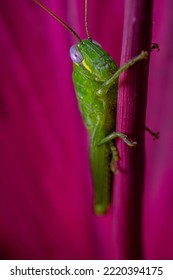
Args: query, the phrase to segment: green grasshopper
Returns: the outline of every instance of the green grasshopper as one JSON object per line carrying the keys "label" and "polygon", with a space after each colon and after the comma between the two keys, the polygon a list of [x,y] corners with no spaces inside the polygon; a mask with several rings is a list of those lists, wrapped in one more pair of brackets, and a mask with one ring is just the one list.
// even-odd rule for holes
{"label": "green grasshopper", "polygon": [[70,56],[73,62],[73,80],[80,111],[90,136],[90,143],[89,154],[91,170],[94,188],[94,212],[99,215],[104,214],[108,211],[111,200],[111,196],[113,181],[113,174],[116,172],[115,163],[118,159],[118,154],[114,142],[115,137],[121,138],[130,148],[138,144],[128,139],[126,135],[120,132],[115,132],[115,123],[117,106],[118,80],[120,74],[137,62],[148,57],[148,52],[143,51],[136,57],[132,59],[120,68],[116,64],[108,53],[96,42],[92,40],[88,28],[88,1],[85,0],[85,26],[88,39],[82,41],[77,33],[60,18],[40,2],[36,0],[33,0],[55,18],[77,38],[78,42],[70,48]]}

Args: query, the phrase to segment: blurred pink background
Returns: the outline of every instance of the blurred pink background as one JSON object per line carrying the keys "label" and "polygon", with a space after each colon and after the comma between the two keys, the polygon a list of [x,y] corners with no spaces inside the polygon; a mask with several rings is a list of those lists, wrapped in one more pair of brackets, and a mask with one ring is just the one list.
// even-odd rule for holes
{"label": "blurred pink background", "polygon": [[[92,212],[92,189],[88,158],[88,137],[79,112],[72,82],[72,64],[69,54],[69,47],[77,41],[71,34],[31,0],[22,0],[10,1],[0,0],[0,59],[1,63],[0,70],[0,259],[114,259],[116,248],[114,241],[114,229],[112,210],[104,217],[96,217]],[[154,130],[159,130],[161,136],[158,141],[153,141],[151,137],[146,134],[146,169],[145,186],[143,200],[143,214],[141,221],[143,228],[142,240],[143,244],[143,258],[148,259],[173,259],[173,158],[172,154],[173,120],[173,112],[172,108],[173,100],[173,65],[172,44],[173,4],[171,0],[159,1],[154,5],[153,22],[153,41],[160,44],[160,52],[151,53],[147,115],[146,124]],[[96,1],[89,1],[89,28],[93,39],[99,42],[105,50],[109,52],[119,66],[122,39],[124,2],[111,0]],[[82,38],[86,38],[84,26],[84,1],[76,0],[44,0],[45,4],[65,20]]]}

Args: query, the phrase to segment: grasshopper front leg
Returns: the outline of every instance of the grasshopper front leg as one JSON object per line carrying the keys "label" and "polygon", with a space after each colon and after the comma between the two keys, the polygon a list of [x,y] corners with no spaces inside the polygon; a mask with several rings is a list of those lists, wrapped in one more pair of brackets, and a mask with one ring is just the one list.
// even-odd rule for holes
{"label": "grasshopper front leg", "polygon": [[109,89],[115,82],[123,72],[132,66],[137,62],[144,59],[148,59],[147,58],[149,54],[147,53],[149,52],[143,51],[136,57],[135,57],[129,61],[117,70],[117,71],[110,79],[103,83],[101,87],[97,92],[98,95],[105,95],[108,91]]}

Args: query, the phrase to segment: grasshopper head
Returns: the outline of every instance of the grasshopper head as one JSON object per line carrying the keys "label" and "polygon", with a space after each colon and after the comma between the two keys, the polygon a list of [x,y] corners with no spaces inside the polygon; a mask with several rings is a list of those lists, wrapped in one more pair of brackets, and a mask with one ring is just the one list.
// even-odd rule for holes
{"label": "grasshopper head", "polygon": [[90,40],[86,40],[80,41],[74,45],[70,48],[70,56],[73,62],[74,63],[83,69],[84,72],[88,72],[96,81],[105,81],[111,77],[117,70],[118,68],[117,66],[109,54],[105,51],[102,48],[98,43],[89,39]]}

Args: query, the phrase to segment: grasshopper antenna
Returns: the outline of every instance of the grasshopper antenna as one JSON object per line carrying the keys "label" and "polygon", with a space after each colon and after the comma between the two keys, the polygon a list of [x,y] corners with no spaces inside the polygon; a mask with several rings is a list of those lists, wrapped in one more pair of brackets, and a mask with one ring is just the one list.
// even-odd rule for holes
{"label": "grasshopper antenna", "polygon": [[90,41],[91,39],[91,37],[89,32],[88,23],[88,0],[85,0],[85,27],[87,36]]}
{"label": "grasshopper antenna", "polygon": [[43,4],[39,1],[35,0],[33,1],[35,2],[42,8],[52,16],[58,21],[68,30],[80,41],[82,41],[78,34],[69,26],[59,17],[48,8]]}

